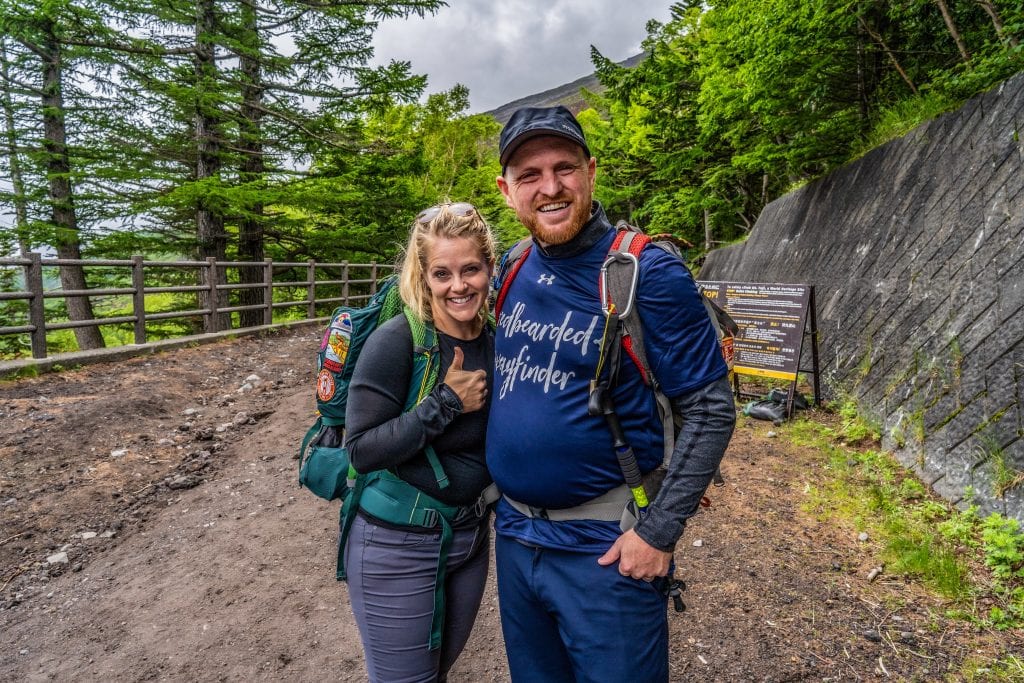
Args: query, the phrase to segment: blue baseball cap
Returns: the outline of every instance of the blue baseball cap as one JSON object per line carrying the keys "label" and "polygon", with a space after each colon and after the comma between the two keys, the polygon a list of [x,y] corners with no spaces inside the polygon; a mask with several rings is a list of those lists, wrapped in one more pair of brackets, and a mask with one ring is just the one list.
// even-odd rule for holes
{"label": "blue baseball cap", "polygon": [[499,158],[503,171],[516,149],[528,140],[541,135],[552,135],[564,138],[581,146],[589,159],[591,155],[582,128],[572,113],[565,106],[560,105],[553,107],[524,107],[515,111],[501,132],[499,144]]}

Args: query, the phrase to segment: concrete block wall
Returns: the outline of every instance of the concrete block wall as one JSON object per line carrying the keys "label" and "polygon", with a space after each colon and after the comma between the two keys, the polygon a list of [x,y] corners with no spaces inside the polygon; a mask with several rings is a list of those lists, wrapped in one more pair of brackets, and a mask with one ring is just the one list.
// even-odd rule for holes
{"label": "concrete block wall", "polygon": [[829,391],[850,393],[864,412],[883,425],[884,444],[940,494],[959,505],[969,501],[1024,521],[1024,484],[1005,490],[1012,477],[1024,474],[1024,175],[1024,73],[969,102],[958,111],[941,116],[822,179],[778,199],[765,208],[746,242],[710,253],[699,279],[758,282],[803,283],[816,286],[822,378]]}

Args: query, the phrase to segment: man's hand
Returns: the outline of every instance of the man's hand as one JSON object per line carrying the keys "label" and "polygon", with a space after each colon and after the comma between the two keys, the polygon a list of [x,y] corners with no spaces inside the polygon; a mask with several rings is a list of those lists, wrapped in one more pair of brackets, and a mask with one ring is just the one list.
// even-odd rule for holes
{"label": "man's hand", "polygon": [[482,370],[468,371],[463,369],[464,355],[462,349],[456,345],[454,349],[453,359],[443,380],[458,396],[463,405],[463,413],[473,412],[482,408],[486,398],[486,372]]}
{"label": "man's hand", "polygon": [[619,537],[608,551],[598,559],[598,563],[603,566],[608,566],[618,561],[620,574],[640,580],[650,581],[657,577],[667,575],[672,557],[672,553],[658,550],[648,544],[631,529]]}

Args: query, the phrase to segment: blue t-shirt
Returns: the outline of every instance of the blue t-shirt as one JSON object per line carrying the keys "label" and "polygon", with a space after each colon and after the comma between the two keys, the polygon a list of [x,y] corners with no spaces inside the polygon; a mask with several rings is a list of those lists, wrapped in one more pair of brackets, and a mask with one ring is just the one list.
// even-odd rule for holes
{"label": "blue t-shirt", "polygon": [[[594,378],[605,324],[598,291],[599,271],[614,238],[614,231],[599,209],[584,231],[604,231],[590,247],[571,256],[553,257],[534,246],[510,286],[501,310],[495,341],[495,377],[486,446],[488,467],[502,492],[514,500],[540,508],[569,508],[597,497],[624,483],[605,418],[588,414],[590,380]],[[665,394],[672,397],[703,386],[727,374],[716,336],[693,279],[680,260],[658,248],[647,248],[642,253],[637,299],[648,361]],[[658,467],[663,457],[662,425],[652,391],[646,386],[633,362],[623,353],[614,406],[643,473]],[[502,500],[498,507],[496,531],[547,547],[589,550],[604,548],[620,534],[617,522],[551,522],[522,515]]]}

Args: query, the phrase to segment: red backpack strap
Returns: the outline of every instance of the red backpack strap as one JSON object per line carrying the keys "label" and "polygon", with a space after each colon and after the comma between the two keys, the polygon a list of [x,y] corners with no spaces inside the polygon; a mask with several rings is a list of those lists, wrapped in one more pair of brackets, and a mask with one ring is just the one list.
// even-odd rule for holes
{"label": "red backpack strap", "polygon": [[[652,240],[649,236],[621,220],[616,226],[616,234],[608,253],[628,253],[639,259],[641,252]],[[647,363],[642,350],[638,351],[635,346],[633,334],[622,335],[621,341],[622,347],[638,369],[645,384],[651,385],[651,379]],[[632,309],[632,301],[624,307],[620,300],[618,308],[622,310]],[[608,292],[609,301],[604,303],[611,303],[611,291],[602,284],[600,290]]]}
{"label": "red backpack strap", "polygon": [[[639,259],[640,254],[644,247],[652,241],[650,236],[630,226],[624,222],[620,221],[616,227],[616,235],[611,246],[609,251],[629,252]],[[621,247],[625,241],[626,248]]]}
{"label": "red backpack strap", "polygon": [[524,238],[509,250],[500,268],[505,272],[500,275],[500,284],[495,303],[494,310],[495,320],[499,318],[501,310],[511,284],[528,256],[532,246],[532,239]]}

